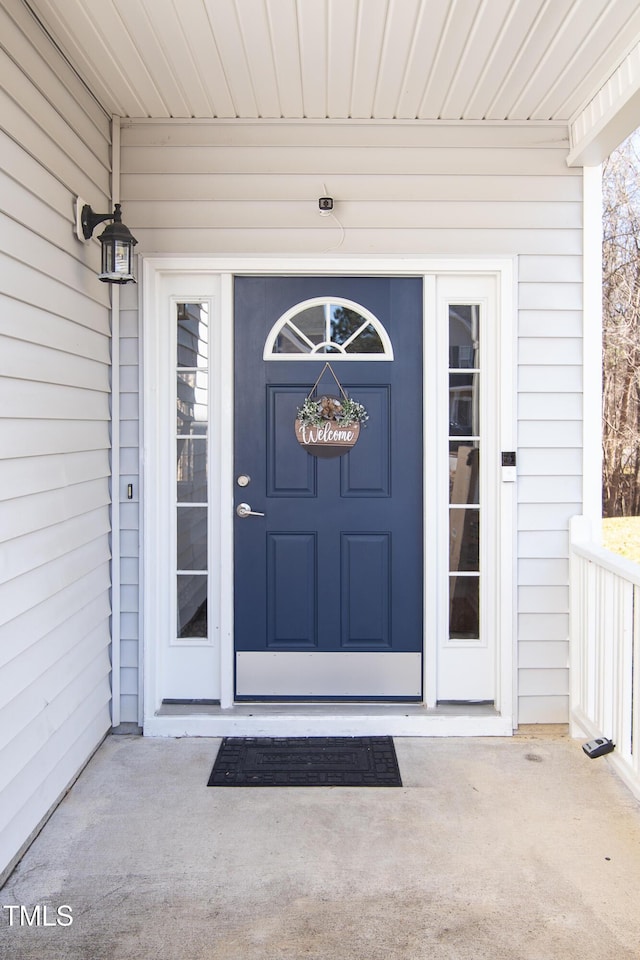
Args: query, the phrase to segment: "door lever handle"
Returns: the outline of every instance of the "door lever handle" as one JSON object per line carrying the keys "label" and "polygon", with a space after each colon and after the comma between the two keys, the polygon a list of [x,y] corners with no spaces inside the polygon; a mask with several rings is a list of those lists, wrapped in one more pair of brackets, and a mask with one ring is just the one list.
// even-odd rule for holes
{"label": "door lever handle", "polygon": [[251,516],[265,517],[264,513],[253,511],[248,503],[240,503],[236,509],[236,513],[238,517],[243,518]]}

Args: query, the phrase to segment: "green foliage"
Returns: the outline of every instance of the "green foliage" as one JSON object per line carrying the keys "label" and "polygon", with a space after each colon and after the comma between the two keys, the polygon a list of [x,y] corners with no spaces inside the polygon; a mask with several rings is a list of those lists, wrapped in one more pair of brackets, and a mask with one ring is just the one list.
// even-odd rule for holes
{"label": "green foliage", "polygon": [[[341,306],[334,309],[332,321],[332,339],[339,344],[345,343],[363,324],[363,318],[361,314],[347,307]],[[379,353],[383,350],[378,332],[370,325],[364,328],[351,346],[346,348],[346,352],[369,353]]]}
{"label": "green foliage", "polygon": [[328,421],[334,421],[344,426],[348,426],[354,423],[364,424],[369,417],[364,406],[351,398],[338,398],[323,396],[319,398],[307,398],[297,412],[297,419],[302,423],[308,426],[319,426]]}

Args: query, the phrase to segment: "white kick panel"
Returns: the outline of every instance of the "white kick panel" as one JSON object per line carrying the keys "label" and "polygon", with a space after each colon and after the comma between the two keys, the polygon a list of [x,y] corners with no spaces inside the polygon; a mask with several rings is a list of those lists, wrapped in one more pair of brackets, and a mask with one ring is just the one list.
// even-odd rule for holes
{"label": "white kick panel", "polygon": [[421,697],[421,653],[381,652],[261,652],[243,651],[237,653],[236,666],[237,696],[354,697]]}

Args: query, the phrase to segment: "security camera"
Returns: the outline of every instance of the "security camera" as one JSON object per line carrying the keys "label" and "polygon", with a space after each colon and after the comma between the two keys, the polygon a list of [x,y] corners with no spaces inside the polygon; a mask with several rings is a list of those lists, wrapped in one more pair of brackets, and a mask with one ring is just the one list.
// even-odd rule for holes
{"label": "security camera", "polygon": [[318,205],[320,214],[324,216],[330,215],[333,210],[333,198],[329,197],[321,197],[318,201]]}

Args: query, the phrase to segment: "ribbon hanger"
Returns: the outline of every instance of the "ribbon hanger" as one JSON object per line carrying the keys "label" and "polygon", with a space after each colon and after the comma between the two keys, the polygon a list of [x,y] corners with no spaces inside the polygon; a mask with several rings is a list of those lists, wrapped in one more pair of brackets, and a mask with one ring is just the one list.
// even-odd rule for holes
{"label": "ribbon hanger", "polygon": [[330,363],[327,361],[321,371],[316,381],[310,391],[307,398],[308,400],[312,396],[327,369],[332,375],[342,395],[346,401],[348,398]]}

